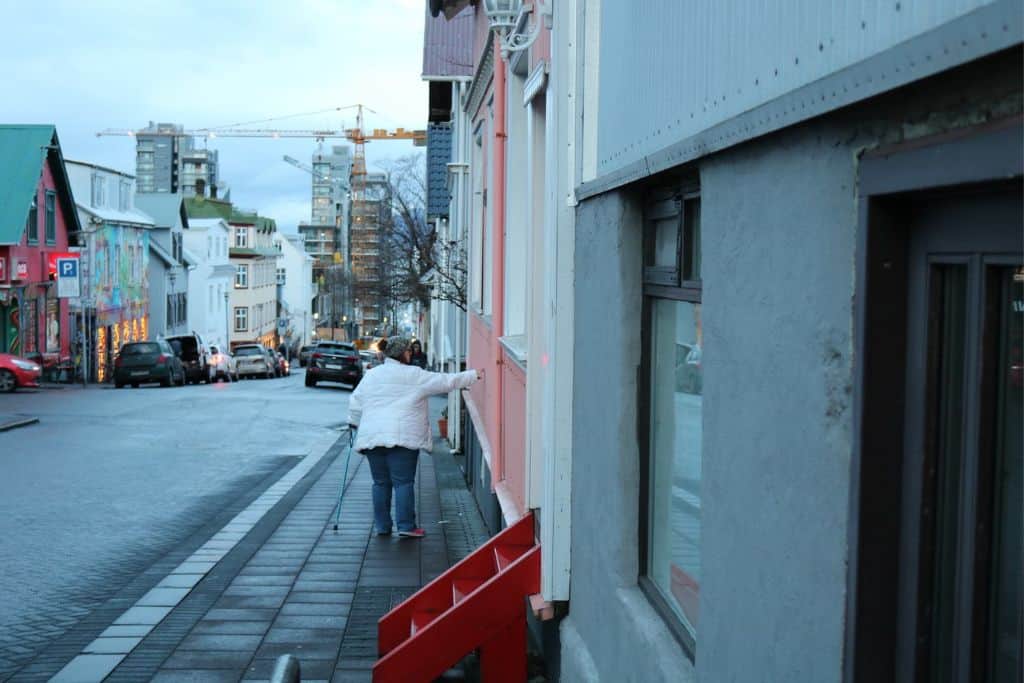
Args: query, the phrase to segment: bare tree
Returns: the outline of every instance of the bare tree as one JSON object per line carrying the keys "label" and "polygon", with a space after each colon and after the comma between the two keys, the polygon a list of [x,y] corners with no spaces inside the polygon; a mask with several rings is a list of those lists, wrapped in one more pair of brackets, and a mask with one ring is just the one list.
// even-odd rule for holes
{"label": "bare tree", "polygon": [[437,231],[426,219],[426,186],[424,158],[420,153],[397,159],[386,171],[391,192],[392,220],[382,239],[385,296],[395,304],[417,302],[423,310],[428,308],[432,298],[448,301],[466,311],[466,249],[461,243],[440,241]]}

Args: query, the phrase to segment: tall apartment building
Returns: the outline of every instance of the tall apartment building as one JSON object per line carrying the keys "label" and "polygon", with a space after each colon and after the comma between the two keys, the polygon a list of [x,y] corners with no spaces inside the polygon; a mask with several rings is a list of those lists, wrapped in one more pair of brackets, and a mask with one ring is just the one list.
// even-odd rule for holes
{"label": "tall apartment building", "polygon": [[353,160],[351,147],[344,145],[332,147],[331,153],[318,153],[313,155],[312,164],[314,172],[312,176],[312,203],[311,222],[316,225],[340,226],[347,223],[350,203],[350,178]]}
{"label": "tall apartment building", "polygon": [[147,128],[137,133],[137,148],[136,171],[138,193],[173,193],[180,192],[187,197],[196,195],[197,180],[203,180],[203,193],[216,197],[219,180],[218,171],[218,151],[197,147],[194,138],[184,135],[184,127],[180,124],[151,122]]}

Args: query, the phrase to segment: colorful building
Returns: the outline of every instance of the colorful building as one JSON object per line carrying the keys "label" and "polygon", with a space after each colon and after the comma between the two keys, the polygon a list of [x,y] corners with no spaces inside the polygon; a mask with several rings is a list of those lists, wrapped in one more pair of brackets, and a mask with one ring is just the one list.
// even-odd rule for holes
{"label": "colorful building", "polygon": [[67,254],[81,227],[55,127],[51,125],[1,125],[0,130],[0,351],[38,359],[46,366],[52,366],[71,355],[73,331],[68,299],[58,299],[54,279],[56,257]]}
{"label": "colorful building", "polygon": [[149,269],[150,241],[154,220],[134,207],[134,176],[87,162],[67,161],[68,175],[75,192],[78,214],[81,225],[82,291],[78,318],[88,352],[87,368],[90,380],[106,382],[122,344],[132,341],[146,340],[151,337]]}

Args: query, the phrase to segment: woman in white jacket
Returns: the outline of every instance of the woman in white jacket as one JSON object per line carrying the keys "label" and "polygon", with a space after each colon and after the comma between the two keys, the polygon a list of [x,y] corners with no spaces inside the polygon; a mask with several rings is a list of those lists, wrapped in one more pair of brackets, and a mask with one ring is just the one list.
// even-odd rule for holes
{"label": "woman in white jacket", "polygon": [[348,424],[358,428],[354,449],[367,457],[373,481],[372,494],[375,528],[377,535],[390,535],[392,531],[391,502],[394,489],[395,514],[399,536],[421,538],[426,533],[416,525],[414,487],[419,450],[432,450],[432,439],[428,416],[428,397],[471,386],[483,373],[474,370],[450,374],[429,372],[409,364],[411,355],[410,340],[404,337],[393,337],[380,343],[386,358],[384,363],[367,372],[350,397]]}

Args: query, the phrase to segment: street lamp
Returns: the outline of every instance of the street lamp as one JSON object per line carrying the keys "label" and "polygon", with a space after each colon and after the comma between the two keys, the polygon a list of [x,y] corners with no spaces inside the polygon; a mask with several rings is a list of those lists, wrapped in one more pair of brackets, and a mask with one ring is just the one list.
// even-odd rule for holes
{"label": "street lamp", "polygon": [[230,296],[228,288],[224,291],[225,315],[225,336],[224,349],[226,352],[230,352],[230,311],[229,300]]}
{"label": "street lamp", "polygon": [[[484,11],[488,19],[490,30],[494,31],[500,42],[502,54],[507,60],[509,53],[527,49],[535,42],[541,31],[541,19],[543,18],[545,27],[550,28],[552,13],[550,1],[546,3],[541,0],[526,4],[521,0],[483,0]],[[531,31],[525,34],[520,31],[527,31],[528,14],[535,11],[537,16]]]}

